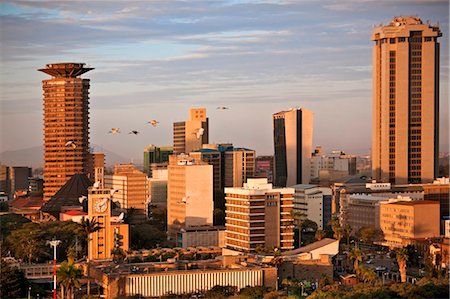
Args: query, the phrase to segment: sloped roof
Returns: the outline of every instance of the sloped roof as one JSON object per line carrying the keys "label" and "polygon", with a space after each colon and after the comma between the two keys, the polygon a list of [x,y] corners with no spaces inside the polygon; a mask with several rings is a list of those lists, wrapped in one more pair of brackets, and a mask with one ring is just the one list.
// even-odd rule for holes
{"label": "sloped roof", "polygon": [[44,200],[40,197],[19,197],[8,202],[9,206],[14,209],[36,209],[36,210],[42,207],[44,203]]}
{"label": "sloped roof", "polygon": [[331,244],[336,242],[338,240],[330,238],[329,238],[325,238],[321,240],[293,250],[284,252],[282,255],[294,255],[302,253],[308,253],[312,251]]}
{"label": "sloped roof", "polygon": [[79,197],[88,195],[88,188],[93,184],[88,177],[84,174],[79,173],[72,176],[56,193],[49,201],[45,203],[41,210],[43,212],[49,213],[58,219],[62,207],[67,206],[79,207],[83,206],[79,201]]}

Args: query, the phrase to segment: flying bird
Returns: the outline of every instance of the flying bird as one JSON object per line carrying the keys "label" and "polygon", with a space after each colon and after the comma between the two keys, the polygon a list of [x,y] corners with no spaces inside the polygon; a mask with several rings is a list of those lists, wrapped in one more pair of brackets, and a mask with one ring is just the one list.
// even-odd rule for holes
{"label": "flying bird", "polygon": [[101,181],[100,183],[100,181],[96,181],[93,185],[94,188],[100,188]]}
{"label": "flying bird", "polygon": [[201,139],[200,138],[204,133],[204,128],[200,128],[196,131],[198,132],[192,133],[196,135],[197,139]]}
{"label": "flying bird", "polygon": [[69,146],[73,148],[74,149],[77,147],[75,143],[73,141],[69,141],[65,143],[65,147],[69,147]]}
{"label": "flying bird", "polygon": [[225,110],[230,109],[228,107],[220,106],[216,108],[219,110]]}
{"label": "flying bird", "polygon": [[156,127],[159,123],[160,122],[154,119],[153,119],[148,122],[148,123],[152,125],[154,127]]}
{"label": "flying bird", "polygon": [[86,201],[87,197],[84,195],[83,195],[79,197],[79,202],[80,204],[84,202],[85,199]]}
{"label": "flying bird", "polygon": [[132,134],[136,135],[140,133],[139,132],[135,130],[130,131],[128,134]]}
{"label": "flying bird", "polygon": [[112,129],[108,132],[113,134],[120,133],[121,133],[119,128],[110,128]]}
{"label": "flying bird", "polygon": [[112,197],[115,193],[119,191],[120,190],[115,189],[111,189],[113,190],[110,190],[110,194]]}

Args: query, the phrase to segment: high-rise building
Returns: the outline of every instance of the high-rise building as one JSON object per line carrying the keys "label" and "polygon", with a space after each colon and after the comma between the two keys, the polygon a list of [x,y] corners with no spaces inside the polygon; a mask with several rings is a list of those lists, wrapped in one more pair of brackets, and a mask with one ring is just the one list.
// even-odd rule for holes
{"label": "high-rise building", "polygon": [[274,157],[272,156],[257,156],[255,160],[255,177],[260,178],[267,178],[269,183],[273,183],[273,163]]}
{"label": "high-rise building", "polygon": [[43,80],[44,118],[44,199],[48,200],[63,186],[68,179],[76,173],[83,173],[88,174],[92,171],[90,163],[89,148],[89,79],[80,78],[81,75],[93,69],[82,63],[56,63],[54,64],[47,64],[45,68],[39,70],[51,76],[51,79]]}
{"label": "high-rise building", "polygon": [[275,156],[274,154],[275,186],[292,186],[298,184],[309,184],[310,180],[310,162],[312,150],[313,118],[313,112],[303,108],[300,109],[292,108],[288,111],[283,111],[273,114],[274,142]]}
{"label": "high-rise building", "polygon": [[155,164],[168,163],[170,154],[173,154],[173,146],[160,146],[150,145],[144,148],[143,158],[144,166],[144,171],[147,175],[149,177],[153,176],[152,175],[152,164]]}
{"label": "high-rise building", "polygon": [[248,252],[255,251],[258,246],[269,250],[276,247],[282,250],[290,250],[294,248],[294,242],[293,221],[292,214],[294,189],[290,188],[283,188],[275,189],[268,183],[266,178],[258,178],[256,179],[248,179],[246,184],[239,188],[225,188],[226,198],[226,247],[233,250]]}
{"label": "high-rise building", "polygon": [[119,164],[114,167],[114,173],[111,175],[105,175],[105,184],[106,188],[110,188],[117,191],[112,196],[113,201],[122,209],[134,209],[134,213],[131,221],[135,223],[145,221],[147,217],[148,184],[146,175],[135,167],[133,164]]}
{"label": "high-rise building", "polygon": [[[254,177],[255,169],[255,151],[250,149],[242,148],[236,148],[231,144],[205,144],[202,149],[189,153],[190,156],[198,160],[204,161],[213,166],[214,207],[223,211],[223,218],[215,217],[215,225],[223,225],[225,205],[224,196],[224,187],[240,187],[245,183],[248,178]],[[219,214],[215,214],[215,216],[220,216]]]}
{"label": "high-rise building", "polygon": [[192,108],[189,112],[189,120],[181,122],[175,122],[173,125],[173,144],[174,142],[173,152],[176,154],[184,153],[188,153],[195,150],[201,149],[203,144],[207,144],[209,139],[208,126],[208,119],[206,116],[206,108]]}
{"label": "high-rise building", "polygon": [[178,243],[177,236],[181,230],[188,227],[201,226],[209,226],[213,224],[213,166],[206,163],[200,160],[196,160],[190,156],[181,154],[177,156],[175,155],[170,156],[168,170],[168,188],[167,213],[168,237],[173,241]]}
{"label": "high-rise building", "polygon": [[413,16],[395,17],[388,25],[376,27],[373,32],[372,39],[375,43],[373,50],[373,81],[372,170],[374,179],[398,184],[428,182],[432,182],[438,172],[439,128],[439,54],[440,48],[437,39],[442,35],[438,26],[423,23],[420,18]]}

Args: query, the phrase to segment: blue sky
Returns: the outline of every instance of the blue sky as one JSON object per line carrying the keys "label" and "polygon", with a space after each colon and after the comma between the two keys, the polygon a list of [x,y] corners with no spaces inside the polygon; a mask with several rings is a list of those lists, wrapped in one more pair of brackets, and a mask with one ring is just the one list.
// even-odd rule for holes
{"label": "blue sky", "polygon": [[[0,74],[1,151],[25,148],[42,144],[42,97],[41,80],[46,79],[46,74],[35,71],[48,63],[72,61],[87,63],[96,69],[84,75],[91,80],[91,142],[128,158],[141,159],[144,146],[151,144],[172,144],[172,122],[186,119],[189,107],[207,107],[210,120],[210,142],[228,142],[254,149],[260,154],[273,154],[271,113],[294,107],[304,107],[314,112],[314,145],[322,145],[326,151],[341,149],[357,153],[369,152],[371,144],[371,33],[374,25],[386,24],[396,15],[418,15],[425,22],[439,23],[444,36],[441,40],[441,141],[443,151],[448,147],[448,88],[449,42],[448,1],[434,0],[339,0],[333,1],[281,0],[277,1],[6,1],[0,4],[1,69]],[[136,129],[142,133],[136,136],[106,134],[111,127],[120,127],[124,131]],[[146,124],[149,119],[159,119],[160,125],[157,129]],[[229,106],[230,110],[216,110],[216,106]]]}

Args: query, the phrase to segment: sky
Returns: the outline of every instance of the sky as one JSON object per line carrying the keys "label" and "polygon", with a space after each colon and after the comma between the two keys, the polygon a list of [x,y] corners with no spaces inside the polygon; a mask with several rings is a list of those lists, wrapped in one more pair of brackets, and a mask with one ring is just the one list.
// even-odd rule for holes
{"label": "sky", "polygon": [[[172,122],[186,120],[190,107],[206,107],[210,125],[210,143],[232,143],[236,146],[255,149],[258,155],[273,154],[272,114],[293,107],[303,107],[314,112],[313,146],[321,145],[326,152],[339,149],[358,154],[369,153],[371,145],[372,72],[372,48],[371,33],[375,25],[386,24],[397,15],[418,15],[424,22],[439,23],[443,35],[441,41],[441,151],[448,151],[449,123],[449,5],[448,0],[349,0],[210,1],[0,1],[0,152],[34,147],[43,144],[43,110],[41,81],[49,76],[36,70],[49,63],[64,62],[82,62],[96,68],[83,76],[91,80],[90,97],[90,141],[101,149],[107,149],[131,160],[141,160],[143,148],[148,144],[172,145]],[[120,127],[123,133],[114,135],[107,133],[113,127]],[[160,120],[160,125],[155,128],[146,123],[152,119]],[[132,130],[139,130],[139,135],[126,134]],[[229,110],[217,110],[217,106],[227,106]]]}

